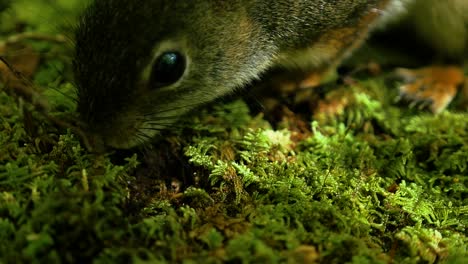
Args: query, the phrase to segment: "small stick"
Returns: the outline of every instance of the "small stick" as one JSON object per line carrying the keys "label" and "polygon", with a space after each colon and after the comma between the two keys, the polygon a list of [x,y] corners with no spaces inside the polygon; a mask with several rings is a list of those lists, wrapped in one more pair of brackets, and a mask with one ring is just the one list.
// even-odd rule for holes
{"label": "small stick", "polygon": [[74,133],[80,137],[85,147],[90,151],[93,149],[91,145],[85,132],[80,128],[75,126],[68,122],[59,119],[50,115],[49,112],[50,112],[49,107],[46,101],[42,99],[41,95],[35,91],[31,87],[32,85],[24,78],[22,74],[13,67],[10,63],[0,56],[0,61],[5,64],[9,71],[17,78],[16,82],[11,86],[17,95],[22,98],[27,102],[28,102],[40,113],[47,119],[51,122],[59,127],[64,128],[71,129]]}
{"label": "small stick", "polygon": [[50,35],[32,32],[24,32],[8,37],[5,41],[1,42],[0,43],[0,47],[1,45],[5,45],[14,44],[20,42],[27,39],[34,40],[43,41],[54,42],[62,44],[67,42],[67,37],[66,39],[65,35],[60,34],[54,35]]}

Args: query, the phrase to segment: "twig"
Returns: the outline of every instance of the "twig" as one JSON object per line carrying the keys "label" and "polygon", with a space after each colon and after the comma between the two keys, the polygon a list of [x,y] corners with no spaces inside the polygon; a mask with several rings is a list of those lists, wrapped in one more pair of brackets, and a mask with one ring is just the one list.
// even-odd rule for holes
{"label": "twig", "polygon": [[47,103],[38,92],[33,89],[33,85],[18,71],[6,60],[0,56],[0,61],[5,64],[8,69],[13,75],[17,79],[12,82],[10,86],[15,93],[29,103],[40,113],[47,119],[51,122],[59,127],[67,129],[71,129],[74,133],[80,137],[85,147],[90,151],[93,149],[91,145],[85,132],[81,129],[65,121],[56,118],[50,115],[50,111],[49,107]]}
{"label": "twig", "polygon": [[22,33],[16,34],[15,35],[8,37],[5,41],[1,42],[0,41],[0,46],[4,45],[4,46],[18,43],[27,39],[32,40],[45,41],[50,42],[54,42],[62,44],[67,42],[67,38],[63,35],[62,34],[52,35],[38,33],[32,32],[26,32]]}

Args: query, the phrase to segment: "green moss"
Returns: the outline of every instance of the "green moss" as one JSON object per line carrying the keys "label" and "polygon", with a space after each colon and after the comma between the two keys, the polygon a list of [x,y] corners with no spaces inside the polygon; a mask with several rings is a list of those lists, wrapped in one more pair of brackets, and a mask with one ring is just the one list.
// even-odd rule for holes
{"label": "green moss", "polygon": [[[386,76],[372,77],[362,76],[353,87],[339,87],[349,92],[346,110],[332,118],[318,117],[307,126],[310,131],[299,132],[288,128],[276,129],[261,115],[252,115],[245,101],[239,100],[218,104],[202,111],[181,131],[175,131],[154,147],[152,152],[121,152],[99,155],[87,152],[73,133],[57,127],[22,100],[0,91],[0,263],[30,262],[163,263],[345,263],[464,263],[468,261],[466,229],[468,225],[468,115],[464,112],[447,111],[435,116],[394,104],[397,83],[388,82]],[[74,114],[74,93],[68,58],[45,56],[33,80],[51,105],[53,117],[64,118]],[[38,30],[44,26],[33,17],[17,16],[28,23],[29,28]],[[35,49],[50,54],[66,49],[56,49],[47,44],[37,44]],[[44,8],[41,0],[29,8]],[[2,32],[8,32],[8,24],[2,24]]]}

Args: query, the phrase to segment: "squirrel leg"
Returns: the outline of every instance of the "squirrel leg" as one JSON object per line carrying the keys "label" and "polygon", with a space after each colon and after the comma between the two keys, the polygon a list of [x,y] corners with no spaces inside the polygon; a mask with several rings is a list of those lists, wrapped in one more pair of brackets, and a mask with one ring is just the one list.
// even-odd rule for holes
{"label": "squirrel leg", "polygon": [[449,65],[445,66],[434,65],[418,69],[409,69],[401,68],[396,70],[396,74],[404,80],[404,84],[399,87],[401,99],[412,101],[411,105],[419,105],[422,107],[428,107],[433,113],[437,114],[444,110],[456,95],[459,87],[464,83],[465,78],[463,70],[460,66]]}

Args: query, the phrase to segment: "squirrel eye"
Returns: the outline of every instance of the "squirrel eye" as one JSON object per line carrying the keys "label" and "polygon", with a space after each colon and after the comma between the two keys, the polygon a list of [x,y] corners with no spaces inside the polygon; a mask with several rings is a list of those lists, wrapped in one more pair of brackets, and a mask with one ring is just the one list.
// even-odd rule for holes
{"label": "squirrel eye", "polygon": [[185,57],[181,54],[177,52],[165,52],[160,55],[154,62],[152,67],[150,81],[152,87],[157,88],[165,86],[172,84],[176,82],[181,78],[185,71],[186,67],[186,61]]}

